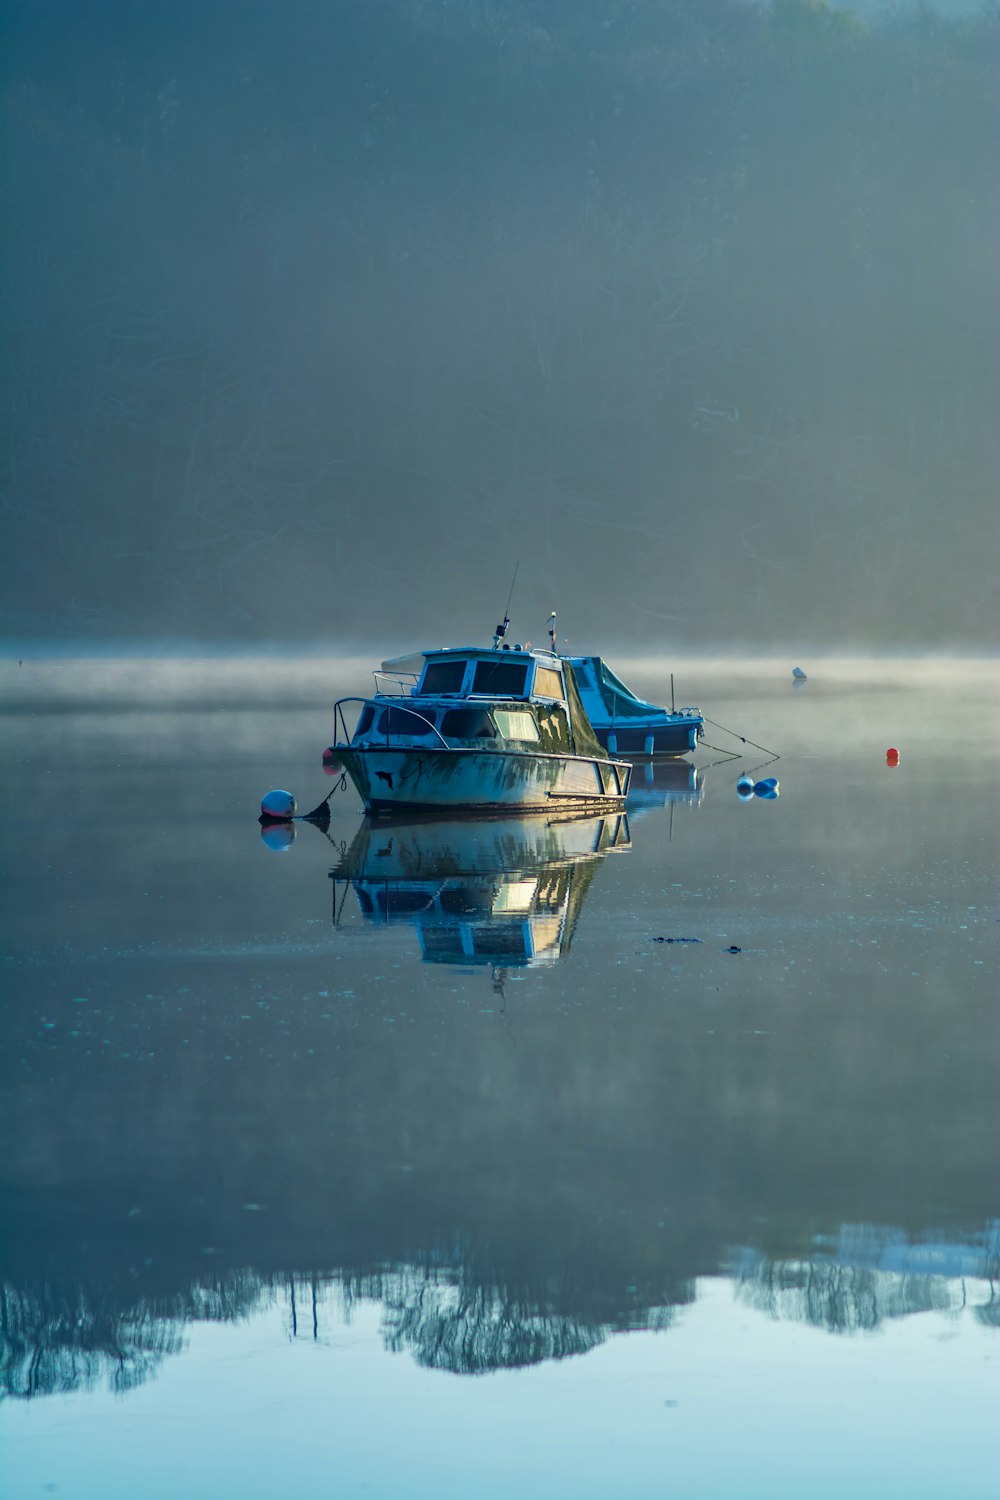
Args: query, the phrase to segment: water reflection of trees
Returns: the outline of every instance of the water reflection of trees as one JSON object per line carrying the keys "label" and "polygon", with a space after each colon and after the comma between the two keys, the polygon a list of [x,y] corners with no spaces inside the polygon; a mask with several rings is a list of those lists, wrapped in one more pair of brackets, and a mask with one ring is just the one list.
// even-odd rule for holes
{"label": "water reflection of trees", "polygon": [[516,1368],[588,1352],[603,1342],[607,1331],[569,1318],[542,1314],[537,1308],[510,1295],[480,1286],[452,1285],[432,1280],[414,1281],[405,1271],[380,1288],[385,1300],[384,1336],[387,1348],[396,1353],[409,1349],[423,1366],[466,1374],[477,1374],[505,1368]]}
{"label": "water reflection of trees", "polygon": [[740,1301],[778,1319],[799,1321],[836,1333],[872,1332],[886,1322],[921,1312],[959,1313],[969,1305],[969,1279],[989,1284],[989,1300],[973,1305],[975,1320],[990,1328],[1000,1326],[996,1289],[1000,1274],[1000,1239],[996,1224],[987,1227],[979,1243],[959,1244],[912,1244],[897,1234],[854,1228],[841,1230],[838,1253],[809,1258],[770,1259],[748,1253],[735,1270],[734,1281]]}
{"label": "water reflection of trees", "polygon": [[[198,1322],[234,1323],[271,1306],[287,1306],[289,1337],[323,1340],[331,1323],[368,1302],[382,1305],[382,1339],[389,1352],[408,1353],[426,1368],[464,1375],[519,1368],[590,1352],[614,1333],[629,1330],[667,1331],[680,1308],[695,1301],[695,1278],[667,1274],[655,1282],[612,1292],[595,1277],[588,1285],[572,1267],[562,1276],[477,1274],[474,1255],[444,1266],[433,1261],[300,1274],[232,1270],[173,1294],[130,1295],[125,1285],[105,1292],[54,1282],[0,1287],[0,1392],[17,1399],[84,1390],[103,1384],[123,1393],[153,1377],[164,1358],[183,1351],[188,1325]],[[900,1270],[828,1257],[770,1259],[747,1251],[730,1274],[739,1301],[775,1319],[797,1321],[835,1333],[874,1331],[887,1321],[919,1313],[958,1313],[971,1304],[974,1318],[985,1327],[1000,1328],[1000,1308],[995,1289],[1000,1273],[993,1235],[983,1245],[950,1246],[951,1261],[937,1273],[926,1269]],[[963,1257],[969,1274],[955,1274],[955,1256]],[[978,1301],[984,1280],[990,1286],[987,1301]],[[926,1260],[925,1247],[906,1247]],[[718,1274],[716,1266],[705,1265],[702,1275]]]}
{"label": "water reflection of trees", "polygon": [[0,1394],[22,1398],[92,1389],[104,1383],[119,1394],[138,1387],[154,1375],[165,1357],[180,1353],[186,1344],[186,1328],[193,1322],[232,1322],[248,1315],[264,1302],[267,1290],[252,1272],[238,1272],[212,1283],[196,1285],[176,1296],[127,1298],[126,1294],[47,1282],[20,1287],[0,1283]]}
{"label": "water reflection of trees", "polygon": [[105,1380],[119,1393],[143,1384],[167,1355],[180,1352],[184,1343],[184,1324],[166,1321],[144,1305],[123,1314],[120,1309],[101,1300],[89,1301],[81,1292],[76,1299],[63,1298],[46,1288],[38,1295],[6,1285],[0,1289],[0,1315],[2,1319],[2,1347],[0,1355],[3,1394],[22,1398],[88,1389]]}
{"label": "water reflection of trees", "polygon": [[672,1324],[674,1307],[660,1306],[644,1310],[635,1320],[594,1321],[541,1305],[528,1289],[474,1283],[408,1267],[359,1279],[351,1287],[352,1295],[380,1301],[384,1309],[383,1337],[390,1352],[410,1351],[423,1366],[465,1375],[522,1367],[587,1353],[624,1326],[663,1330]]}
{"label": "water reflection of trees", "polygon": [[773,1263],[764,1261],[741,1275],[737,1283],[739,1300],[777,1319],[799,1321],[840,1334],[875,1330],[886,1320],[928,1311],[947,1312],[962,1306],[951,1281],[930,1275],[905,1276],[869,1268],[820,1262],[782,1261]]}
{"label": "water reflection of trees", "polygon": [[[165,1358],[183,1351],[187,1327],[194,1322],[235,1322],[286,1299],[291,1335],[319,1338],[332,1301],[338,1316],[365,1301],[380,1302],[384,1308],[383,1338],[390,1352],[409,1352],[426,1367],[467,1375],[521,1367],[589,1352],[620,1327],[548,1310],[514,1288],[476,1284],[417,1267],[404,1266],[384,1271],[309,1277],[305,1283],[289,1276],[261,1277],[247,1270],[212,1285],[196,1285],[177,1298],[143,1298],[128,1306],[112,1295],[94,1296],[82,1288],[58,1288],[49,1284],[31,1288],[0,1287],[0,1389],[5,1396],[24,1398],[92,1389],[103,1383],[121,1394],[152,1378]],[[643,1327],[665,1329],[672,1321],[672,1308],[655,1308],[636,1320]]]}

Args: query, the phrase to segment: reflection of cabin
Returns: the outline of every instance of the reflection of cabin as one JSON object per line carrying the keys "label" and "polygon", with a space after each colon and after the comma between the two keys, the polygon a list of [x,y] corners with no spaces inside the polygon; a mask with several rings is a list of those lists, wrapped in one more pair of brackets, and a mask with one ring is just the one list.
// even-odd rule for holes
{"label": "reflection of cabin", "polygon": [[682,806],[697,807],[703,803],[705,792],[705,771],[681,759],[656,761],[650,760],[635,768],[630,785],[629,804],[630,816],[635,817],[655,809]]}
{"label": "reflection of cabin", "polygon": [[365,921],[393,924],[405,923],[416,928],[425,962],[510,966],[531,966],[554,962],[568,951],[584,901],[599,862],[611,850],[629,847],[628,821],[623,813],[608,817],[550,819],[531,817],[494,823],[444,821],[390,825],[366,823],[330,877],[334,880],[334,922],[341,920],[343,900],[337,889],[341,879],[353,886],[360,912]]}
{"label": "reflection of cabin", "polygon": [[517,873],[433,882],[354,881],[354,889],[362,916],[385,923],[404,922],[417,927],[423,959],[429,962],[528,966],[555,961],[569,949],[582,903],[595,871],[598,855],[590,860],[526,876]]}

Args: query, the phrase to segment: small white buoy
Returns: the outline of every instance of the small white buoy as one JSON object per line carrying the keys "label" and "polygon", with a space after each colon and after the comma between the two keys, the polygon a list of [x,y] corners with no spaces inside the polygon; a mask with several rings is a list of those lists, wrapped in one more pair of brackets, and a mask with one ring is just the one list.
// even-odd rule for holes
{"label": "small white buoy", "polygon": [[261,814],[265,819],[278,820],[287,820],[295,817],[296,805],[294,797],[290,792],[280,789],[275,789],[266,793],[261,803]]}
{"label": "small white buoy", "polygon": [[290,821],[267,822],[261,826],[260,834],[262,842],[271,852],[287,852],[295,840],[297,831],[294,823]]}
{"label": "small white buoy", "polygon": [[792,675],[795,680],[800,681],[807,681],[807,674],[799,667],[797,666],[792,669]]}

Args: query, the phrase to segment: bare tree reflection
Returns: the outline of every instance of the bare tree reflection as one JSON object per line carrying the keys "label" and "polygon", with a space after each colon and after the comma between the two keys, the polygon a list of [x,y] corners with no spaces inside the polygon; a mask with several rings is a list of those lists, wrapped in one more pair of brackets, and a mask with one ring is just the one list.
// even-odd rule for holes
{"label": "bare tree reflection", "polygon": [[996,1224],[987,1227],[979,1244],[912,1243],[895,1233],[843,1227],[836,1254],[808,1259],[769,1259],[748,1254],[736,1272],[735,1284],[739,1300],[776,1318],[799,1321],[836,1333],[872,1332],[884,1322],[923,1312],[960,1312],[967,1307],[969,1278],[990,1282],[990,1301],[973,1307],[975,1318],[986,1326],[1000,1326],[994,1285],[1000,1271],[1000,1250]]}
{"label": "bare tree reflection", "polygon": [[866,1268],[819,1262],[763,1262],[738,1282],[739,1300],[778,1319],[800,1321],[838,1334],[875,1330],[885,1320],[921,1312],[951,1310],[955,1304],[950,1282],[930,1276],[903,1277]]}
{"label": "bare tree reflection", "polygon": [[[52,1282],[0,1285],[0,1392],[19,1399],[91,1389],[102,1383],[123,1393],[154,1377],[164,1359],[184,1351],[187,1326],[197,1322],[235,1323],[260,1310],[285,1304],[290,1337],[321,1343],[333,1321],[369,1302],[382,1305],[382,1341],[391,1353],[409,1353],[425,1368],[467,1376],[520,1368],[590,1352],[615,1333],[629,1330],[668,1331],[679,1308],[695,1301],[695,1278],[671,1275],[667,1264],[657,1282],[622,1286],[618,1267],[612,1285],[583,1260],[543,1274],[531,1267],[504,1275],[476,1266],[483,1246],[451,1251],[451,1263],[409,1262],[376,1268],[265,1274],[246,1267],[197,1282],[174,1295],[129,1296],[124,1288],[103,1291]],[[730,1272],[738,1301],[775,1319],[796,1321],[837,1334],[870,1333],[886,1322],[923,1312],[959,1313],[972,1304],[972,1314],[983,1327],[1000,1328],[999,1269],[995,1229],[987,1228],[980,1242],[942,1246],[912,1243],[889,1232],[865,1232],[861,1243],[842,1230],[843,1250],[853,1250],[855,1261],[830,1257],[771,1259],[747,1250]],[[902,1260],[904,1268],[860,1263],[866,1253],[871,1260]],[[718,1275],[718,1265],[704,1265],[704,1275]]]}
{"label": "bare tree reflection", "polygon": [[132,1390],[154,1376],[163,1360],[184,1350],[187,1327],[194,1322],[231,1322],[246,1316],[265,1301],[266,1289],[252,1272],[239,1272],[209,1284],[195,1286],[174,1297],[142,1298],[130,1303],[112,1290],[102,1292],[78,1286],[43,1283],[20,1287],[7,1283],[0,1285],[0,1393],[21,1398],[91,1389],[105,1382],[116,1393]]}

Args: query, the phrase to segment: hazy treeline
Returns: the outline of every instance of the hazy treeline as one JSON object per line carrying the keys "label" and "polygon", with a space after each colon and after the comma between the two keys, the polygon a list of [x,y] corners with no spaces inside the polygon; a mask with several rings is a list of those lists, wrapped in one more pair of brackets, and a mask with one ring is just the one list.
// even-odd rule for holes
{"label": "hazy treeline", "polygon": [[6,629],[16,636],[287,638],[420,644],[491,631],[520,558],[515,630],[538,637],[553,605],[574,643],[992,644],[997,563],[997,17],[899,10],[878,21],[806,0],[353,0],[2,0],[3,290],[10,430],[4,468]]}

